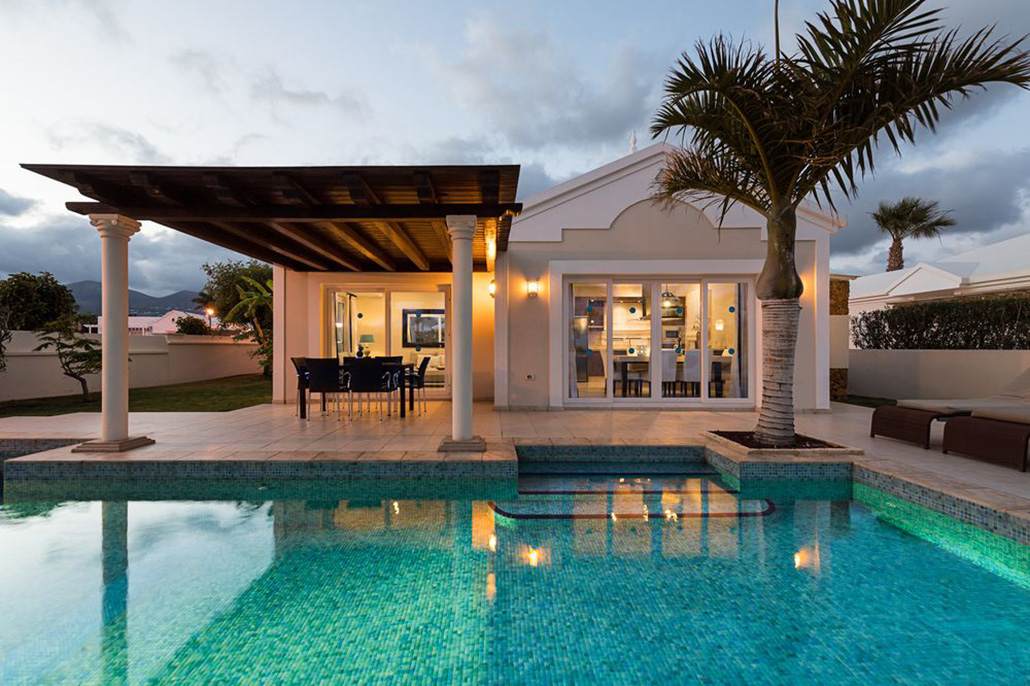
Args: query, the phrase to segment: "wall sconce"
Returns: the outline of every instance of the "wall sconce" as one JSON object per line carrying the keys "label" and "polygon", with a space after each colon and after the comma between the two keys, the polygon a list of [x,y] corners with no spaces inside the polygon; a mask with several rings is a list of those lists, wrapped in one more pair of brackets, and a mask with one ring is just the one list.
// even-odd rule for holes
{"label": "wall sconce", "polygon": [[718,331],[723,331],[724,329],[724,321],[721,319],[717,319],[715,322],[715,330]]}
{"label": "wall sconce", "polygon": [[527,290],[527,294],[529,298],[537,298],[539,293],[539,282],[536,280],[527,280],[526,286]]}
{"label": "wall sconce", "polygon": [[496,293],[496,285],[495,280],[491,280],[489,285],[488,290],[490,297],[495,297]]}

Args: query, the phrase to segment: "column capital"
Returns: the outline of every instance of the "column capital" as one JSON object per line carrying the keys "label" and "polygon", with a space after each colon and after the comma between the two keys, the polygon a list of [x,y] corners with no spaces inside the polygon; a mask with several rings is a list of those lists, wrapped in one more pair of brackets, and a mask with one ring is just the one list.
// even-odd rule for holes
{"label": "column capital", "polygon": [[91,223],[100,233],[102,237],[113,237],[122,238],[127,241],[131,238],[131,236],[139,231],[141,226],[140,222],[121,214],[91,214],[89,217]]}
{"label": "column capital", "polygon": [[472,240],[476,231],[477,219],[476,215],[447,215],[445,220],[452,242],[458,240]]}

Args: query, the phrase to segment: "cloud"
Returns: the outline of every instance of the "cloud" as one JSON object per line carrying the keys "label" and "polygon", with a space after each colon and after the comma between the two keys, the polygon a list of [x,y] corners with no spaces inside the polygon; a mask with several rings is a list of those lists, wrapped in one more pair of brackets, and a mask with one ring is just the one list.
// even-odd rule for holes
{"label": "cloud", "polygon": [[1030,231],[1030,219],[1026,212],[1025,194],[1030,188],[1030,150],[997,151],[942,155],[934,163],[922,165],[910,172],[899,164],[862,183],[859,197],[850,208],[840,207],[848,214],[849,226],[838,233],[832,240],[835,261],[839,263],[869,263],[883,246],[881,235],[869,215],[881,200],[894,201],[909,195],[940,201],[943,208],[952,210],[958,225],[946,229],[946,237],[988,234],[1004,230],[1014,233]]}
{"label": "cloud", "polygon": [[172,64],[184,72],[198,78],[206,90],[219,95],[230,89],[231,80],[227,74],[234,66],[230,59],[204,50],[187,49],[176,52],[169,58]]}
{"label": "cloud", "polygon": [[67,10],[80,11],[91,19],[93,24],[103,32],[104,39],[112,42],[130,44],[134,43],[131,33],[126,29],[120,18],[124,13],[124,2],[119,0],[3,0],[0,4],[0,11],[16,16],[24,14],[28,11],[42,9],[48,22],[53,19],[52,12]]}
{"label": "cloud", "polygon": [[4,189],[0,189],[0,214],[10,216],[17,216],[31,209],[36,203],[34,200],[12,195]]}
{"label": "cloud", "polygon": [[[68,214],[50,217],[26,228],[15,228],[0,222],[0,244],[5,248],[0,253],[0,278],[12,273],[50,271],[61,281],[67,283],[83,280],[99,280],[101,276],[99,235],[86,218]],[[132,238],[129,248],[130,287],[152,294],[162,295],[181,290],[197,290],[205,281],[199,266],[206,261],[240,259],[239,255],[219,247],[163,227],[146,226],[143,231]]]}
{"label": "cloud", "polygon": [[92,121],[82,121],[63,124],[60,128],[49,130],[50,143],[59,150],[69,144],[94,144],[106,150],[116,150],[121,158],[144,164],[166,164],[170,159],[143,135],[118,126]]}
{"label": "cloud", "polygon": [[513,161],[510,156],[499,153],[495,145],[485,138],[451,136],[422,146],[408,148],[406,159],[410,162],[430,164],[474,165],[479,164],[520,164],[520,175],[517,195],[520,200],[555,185],[564,179],[557,178],[548,173],[543,164],[538,162]]}
{"label": "cloud", "polygon": [[485,14],[468,23],[466,29],[466,49],[456,61],[446,62],[434,56],[431,61],[436,71],[464,106],[486,118],[490,126],[517,148],[535,150],[547,147],[586,147],[625,140],[632,129],[645,130],[657,101],[665,65],[654,55],[628,45],[615,49],[601,79],[589,79],[572,61],[561,45],[549,34],[535,30],[516,30]]}
{"label": "cloud", "polygon": [[253,99],[268,104],[275,115],[282,106],[302,108],[331,108],[346,116],[359,116],[367,113],[367,107],[360,95],[347,91],[342,91],[333,96],[324,91],[286,86],[278,72],[269,66],[252,77],[250,94]]}

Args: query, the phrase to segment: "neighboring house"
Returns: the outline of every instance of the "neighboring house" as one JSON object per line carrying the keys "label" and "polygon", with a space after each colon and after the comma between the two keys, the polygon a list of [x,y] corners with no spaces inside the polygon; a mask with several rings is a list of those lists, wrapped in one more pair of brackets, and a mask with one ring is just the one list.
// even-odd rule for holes
{"label": "neighboring house", "polygon": [[872,310],[882,309],[888,305],[920,301],[1019,293],[1030,293],[1030,233],[961,253],[931,263],[921,263],[903,270],[873,274],[858,278],[851,282],[849,308],[852,315]]}
{"label": "neighboring house", "polygon": [[[160,316],[128,316],[128,327],[130,335],[160,335],[175,334],[177,330],[177,322],[183,318],[194,317],[207,322],[208,318],[202,314],[185,312],[180,310],[172,310]],[[85,326],[86,333],[98,333],[102,330],[103,316],[97,317],[97,324]],[[217,317],[211,317],[210,322],[213,327],[218,327],[219,321]]]}
{"label": "neighboring house", "polygon": [[[737,206],[720,226],[716,208],[683,203],[661,206],[650,199],[654,180],[673,147],[660,142],[517,203],[517,165],[308,167],[153,167],[26,164],[26,168],[67,184],[70,178],[96,181],[76,185],[92,201],[67,203],[70,210],[88,216],[103,238],[105,305],[117,314],[127,287],[126,255],[140,220],[150,220],[274,265],[273,400],[292,403],[298,386],[290,358],[356,355],[399,356],[415,366],[427,360],[427,381],[436,397],[452,397],[452,439],[462,448],[472,436],[472,399],[492,399],[496,408],[637,407],[748,409],[761,404],[761,316],[754,286],[766,256],[765,219],[756,212]],[[844,223],[808,206],[798,212],[797,260],[804,285],[795,376],[796,407],[802,411],[829,410],[830,330],[829,239]],[[112,366],[110,385],[121,388],[120,366]]]}

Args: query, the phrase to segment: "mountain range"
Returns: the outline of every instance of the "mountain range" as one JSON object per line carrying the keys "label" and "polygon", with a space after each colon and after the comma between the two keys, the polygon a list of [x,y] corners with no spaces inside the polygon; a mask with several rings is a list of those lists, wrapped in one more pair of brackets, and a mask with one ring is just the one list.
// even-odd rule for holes
{"label": "mountain range", "polygon": [[[131,315],[146,316],[160,316],[171,310],[179,310],[190,312],[197,309],[197,305],[192,301],[199,293],[185,290],[160,297],[151,296],[141,292],[129,289],[129,310]],[[98,314],[101,312],[101,282],[93,280],[86,280],[77,282],[66,284],[74,296],[80,313]]]}

